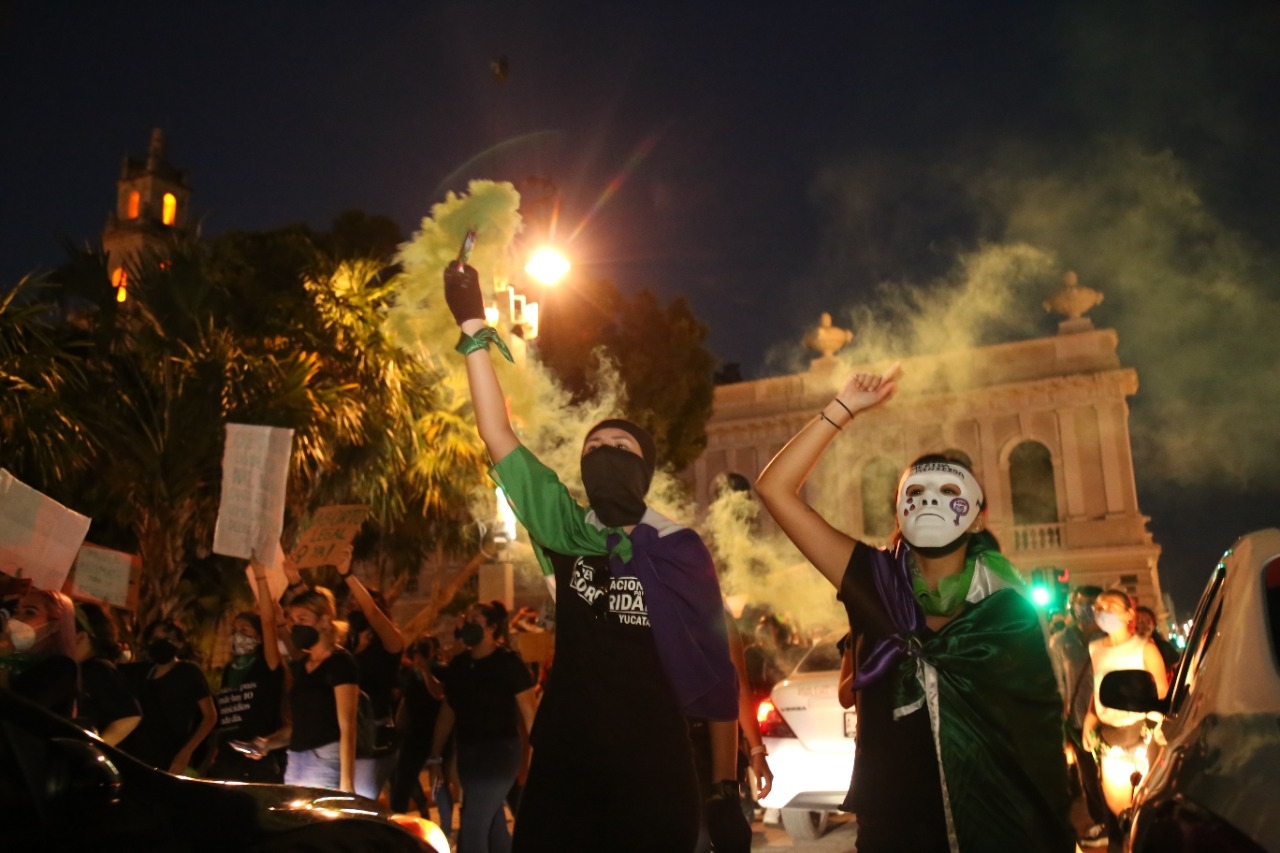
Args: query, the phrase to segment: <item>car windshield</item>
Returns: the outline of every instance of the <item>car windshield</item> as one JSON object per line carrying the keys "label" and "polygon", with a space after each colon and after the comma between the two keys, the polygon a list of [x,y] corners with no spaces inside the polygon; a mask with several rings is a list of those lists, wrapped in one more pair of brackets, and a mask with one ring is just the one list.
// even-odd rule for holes
{"label": "car windshield", "polygon": [[812,672],[839,670],[841,663],[841,656],[835,641],[817,643],[804,657],[796,667],[796,674]]}

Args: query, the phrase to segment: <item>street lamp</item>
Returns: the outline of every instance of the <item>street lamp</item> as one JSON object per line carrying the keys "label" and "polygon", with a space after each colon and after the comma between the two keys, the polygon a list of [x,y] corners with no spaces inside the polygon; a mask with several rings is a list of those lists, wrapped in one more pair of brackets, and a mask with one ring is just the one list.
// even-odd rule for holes
{"label": "street lamp", "polygon": [[525,272],[536,281],[545,286],[555,285],[567,274],[571,266],[570,262],[556,249],[549,247],[542,247],[535,251],[531,256],[525,267]]}

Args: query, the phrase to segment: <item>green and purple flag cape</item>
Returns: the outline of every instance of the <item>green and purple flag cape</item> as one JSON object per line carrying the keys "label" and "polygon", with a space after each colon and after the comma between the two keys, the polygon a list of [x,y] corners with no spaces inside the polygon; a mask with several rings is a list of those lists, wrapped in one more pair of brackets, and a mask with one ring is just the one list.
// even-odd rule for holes
{"label": "green and purple flag cape", "polygon": [[[938,760],[951,853],[986,851],[1070,851],[1075,849],[1061,732],[1062,708],[1038,613],[1022,593],[1022,581],[988,536],[979,535],[970,540],[965,570],[930,592],[910,571],[907,546],[901,544],[893,552],[873,548],[871,561],[877,592],[897,632],[875,644],[853,683],[856,690],[887,677],[895,687],[895,719],[926,707]],[[960,612],[937,633],[926,628],[925,611]]]}

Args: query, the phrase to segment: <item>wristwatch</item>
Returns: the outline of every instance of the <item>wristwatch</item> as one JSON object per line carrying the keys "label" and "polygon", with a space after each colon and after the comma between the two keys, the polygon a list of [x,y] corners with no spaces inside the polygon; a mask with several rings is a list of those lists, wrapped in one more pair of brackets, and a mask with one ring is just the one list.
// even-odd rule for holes
{"label": "wristwatch", "polygon": [[718,798],[738,799],[740,796],[740,791],[739,784],[733,780],[721,780],[712,784],[710,797]]}

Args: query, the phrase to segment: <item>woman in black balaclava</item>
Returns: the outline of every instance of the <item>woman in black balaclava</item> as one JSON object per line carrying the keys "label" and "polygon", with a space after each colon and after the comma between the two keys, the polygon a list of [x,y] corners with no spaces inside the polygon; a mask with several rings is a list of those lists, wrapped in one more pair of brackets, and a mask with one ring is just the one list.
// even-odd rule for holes
{"label": "woman in black balaclava", "polygon": [[142,634],[144,660],[121,667],[143,712],[141,722],[120,745],[123,750],[143,761],[168,772],[195,775],[190,768],[194,752],[213,730],[217,722],[216,706],[204,673],[194,662],[184,659],[190,652],[183,628],[171,619],[163,619],[149,624]]}
{"label": "woman in black balaclava", "polygon": [[487,346],[505,347],[485,321],[478,277],[471,267],[454,263],[445,270],[445,297],[462,333],[457,350],[464,355],[477,426],[494,464],[491,474],[534,543],[535,551],[556,595],[556,657],[532,734],[534,755],[515,824],[514,850],[692,851],[697,838],[702,798],[694,769],[686,718],[709,719],[714,758],[713,793],[705,802],[709,832],[720,853],[750,849],[750,830],[742,816],[736,779],[737,683],[728,650],[723,603],[710,554],[696,533],[654,512],[644,501],[656,466],[655,444],[646,430],[628,420],[610,419],[597,424],[585,435],[580,472],[590,506],[578,506],[555,474],[522,445],[513,428]]}

